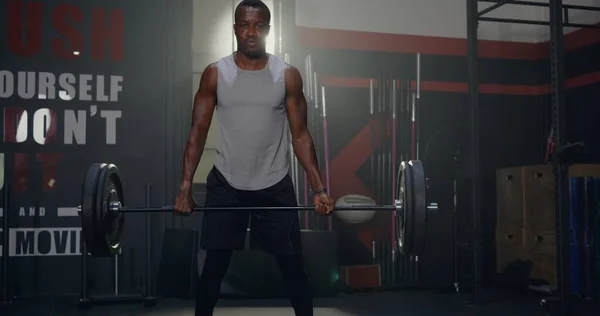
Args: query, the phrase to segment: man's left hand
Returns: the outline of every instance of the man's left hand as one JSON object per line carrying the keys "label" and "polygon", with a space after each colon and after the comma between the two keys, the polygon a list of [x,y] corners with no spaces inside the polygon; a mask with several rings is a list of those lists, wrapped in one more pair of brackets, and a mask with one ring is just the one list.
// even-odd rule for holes
{"label": "man's left hand", "polygon": [[335,201],[326,193],[322,192],[316,195],[315,195],[313,199],[313,203],[315,207],[315,211],[320,215],[328,215],[332,213],[334,209],[335,205]]}

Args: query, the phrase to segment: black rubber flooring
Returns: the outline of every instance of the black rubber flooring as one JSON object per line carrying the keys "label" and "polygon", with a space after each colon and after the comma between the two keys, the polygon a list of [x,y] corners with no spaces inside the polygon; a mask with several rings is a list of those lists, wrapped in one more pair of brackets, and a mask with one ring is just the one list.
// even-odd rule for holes
{"label": "black rubber flooring", "polygon": [[[425,292],[404,292],[373,293],[340,295],[336,298],[320,299],[315,300],[315,316],[442,316],[503,316],[540,315],[539,296],[519,295],[502,295],[487,299],[487,303],[481,306],[472,306],[468,303],[471,298],[469,294],[437,294]],[[8,308],[0,312],[1,315],[37,316],[54,315],[66,316],[75,315],[107,315],[124,316],[149,315],[164,316],[168,315],[193,316],[193,302],[177,300],[159,299],[157,307],[151,308],[145,308],[140,304],[136,304],[105,306],[95,306],[87,310],[80,310],[77,306],[77,299],[62,299],[37,299],[17,301]],[[286,300],[246,300],[222,299],[219,303],[214,316],[294,316],[293,311]]]}

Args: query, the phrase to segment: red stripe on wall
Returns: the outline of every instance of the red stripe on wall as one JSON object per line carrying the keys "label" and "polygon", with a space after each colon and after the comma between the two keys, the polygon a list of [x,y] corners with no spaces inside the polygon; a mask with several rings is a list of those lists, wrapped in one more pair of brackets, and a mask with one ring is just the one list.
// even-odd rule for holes
{"label": "red stripe on wall", "polygon": [[[485,94],[521,95],[543,95],[547,93],[547,85],[512,85],[490,84],[479,84],[480,93]],[[369,78],[343,77],[324,77],[320,79],[320,84],[329,87],[360,88],[369,88]],[[464,93],[468,92],[468,84],[460,82],[422,81],[421,86],[422,91],[448,92],[459,93]],[[416,82],[412,80],[412,88],[416,89]],[[375,88],[377,86],[377,80],[373,80]],[[397,85],[399,88],[400,80]]]}
{"label": "red stripe on wall", "polygon": [[571,32],[565,35],[565,49],[568,51],[579,49],[593,44],[600,43],[600,30],[592,28],[584,28]]}
{"label": "red stripe on wall", "polygon": [[[371,79],[367,78],[351,77],[320,77],[319,80],[319,84],[328,87],[334,87],[355,88],[369,88]],[[374,86],[377,87],[377,80],[374,80]]]}
{"label": "red stripe on wall", "polygon": [[[485,94],[516,95],[544,95],[550,92],[550,85],[517,85],[495,84],[489,84],[479,83],[480,93]],[[373,80],[373,85],[376,89],[378,83],[377,79],[353,77],[322,77],[319,84],[329,87],[354,88],[369,88],[370,80]],[[421,91],[468,93],[468,84],[461,82],[423,81],[421,81]],[[568,89],[594,84],[600,82],[600,71],[587,74],[571,78],[566,80],[565,87]],[[416,89],[416,81],[411,81],[412,88]],[[397,87],[399,87],[401,81],[397,79]]]}
{"label": "red stripe on wall", "polygon": [[[381,33],[325,29],[305,27],[297,27],[297,37],[299,44],[308,47],[331,49],[340,49],[368,51],[408,53],[418,53],[436,55],[465,56],[467,52],[467,44],[466,39],[422,36],[412,35]],[[481,57],[511,59],[526,59],[535,60],[539,58],[540,48],[538,44],[532,43],[509,42],[499,41],[479,40],[479,53]]]}
{"label": "red stripe on wall", "polygon": [[[357,31],[325,29],[298,26],[295,30],[299,44],[308,47],[330,49],[342,49],[364,51],[407,53],[418,53],[434,55],[467,56],[467,39],[384,33],[365,32]],[[550,46],[548,41],[539,43],[511,42],[503,41],[479,40],[479,56],[486,58],[536,60],[548,58],[550,53]],[[569,51],[574,50],[600,42],[600,29],[581,29],[565,35],[565,50]]]}
{"label": "red stripe on wall", "polygon": [[[518,95],[541,95],[545,94],[545,87],[540,85],[513,85],[491,84],[487,84],[479,83],[479,92],[482,94]],[[467,93],[468,91],[468,83],[450,82],[431,82],[425,81],[421,83],[421,90],[426,91],[448,92]],[[416,88],[416,83],[413,83],[414,88]]]}
{"label": "red stripe on wall", "polygon": [[596,71],[598,72],[595,72],[579,76],[566,80],[565,86],[567,89],[572,88],[580,87],[600,82],[600,71]]}

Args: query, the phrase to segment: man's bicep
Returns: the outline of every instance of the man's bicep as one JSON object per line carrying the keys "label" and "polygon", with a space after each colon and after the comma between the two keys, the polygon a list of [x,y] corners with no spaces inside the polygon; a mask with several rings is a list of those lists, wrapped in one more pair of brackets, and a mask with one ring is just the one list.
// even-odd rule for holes
{"label": "man's bicep", "polygon": [[290,127],[292,134],[304,131],[307,127],[307,105],[303,90],[302,78],[299,72],[296,68],[291,67],[286,70],[286,104],[288,115],[288,119],[290,123]]}
{"label": "man's bicep", "polygon": [[194,98],[192,125],[203,124],[210,124],[215,107],[217,103],[216,91],[217,81],[217,69],[213,65],[209,65],[202,74],[199,86]]}

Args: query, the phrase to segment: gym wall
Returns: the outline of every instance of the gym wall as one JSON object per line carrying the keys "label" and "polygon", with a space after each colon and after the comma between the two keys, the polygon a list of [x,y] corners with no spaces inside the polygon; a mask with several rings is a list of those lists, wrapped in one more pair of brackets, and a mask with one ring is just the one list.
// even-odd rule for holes
{"label": "gym wall", "polygon": [[[325,29],[392,34],[414,35],[432,37],[459,38],[466,38],[466,1],[422,0],[417,1],[405,0],[398,1],[386,0],[363,1],[357,0],[329,0],[325,1],[313,0],[296,1],[296,18],[298,26]],[[537,42],[544,34],[543,27],[536,26],[482,23],[480,27],[480,39],[521,42]],[[521,19],[540,19],[543,14],[543,9],[536,7],[526,7],[504,6],[490,13],[490,17],[504,17],[508,16]],[[360,42],[355,42],[356,47],[367,46]],[[486,6],[480,5],[482,9]]]}
{"label": "gym wall", "polygon": [[[600,61],[598,57],[600,53],[600,30],[596,29],[585,29],[571,33],[567,42],[566,69],[565,73],[567,81],[566,101],[569,107],[568,118],[568,140],[573,143],[580,141],[584,141],[588,147],[593,147],[597,151],[600,145],[600,107],[597,106],[600,101]],[[586,160],[591,158],[584,155],[579,158]]]}
{"label": "gym wall", "polygon": [[[84,1],[47,0],[43,1],[3,1],[0,5],[0,20],[5,31],[0,33],[2,67],[0,71],[0,97],[3,137],[0,152],[3,156],[0,174],[4,173],[4,184],[10,186],[9,209],[2,212],[9,217],[10,239],[0,245],[9,248],[9,293],[22,297],[44,295],[79,294],[81,270],[80,248],[81,244],[80,223],[76,210],[81,201],[81,183],[89,165],[96,162],[112,162],[121,168],[126,195],[124,205],[143,206],[146,201],[145,190],[147,182],[153,185],[152,202],[154,206],[172,204],[178,179],[184,138],[181,127],[185,121],[182,113],[188,112],[191,92],[191,1],[132,0],[128,1]],[[144,263],[144,216],[128,215],[122,256],[120,262],[121,292],[126,293],[141,288]],[[111,294],[112,262],[90,258],[88,282],[91,295]],[[151,233],[157,255],[166,221],[165,214],[155,214]],[[71,84],[72,89],[64,89],[65,81]]]}
{"label": "gym wall", "polygon": [[[416,78],[416,54],[421,52],[421,153],[432,187],[429,198],[440,203],[441,212],[429,218],[428,251],[421,259],[423,264],[422,277],[428,281],[449,284],[452,266],[448,265],[439,266],[439,262],[452,262],[452,174],[454,151],[468,149],[468,114],[466,39],[466,1],[351,1],[333,0],[327,1],[307,0],[296,3],[297,41],[305,56],[310,54],[313,60],[313,70],[319,73],[321,84],[326,86],[330,135],[332,194],[336,197],[352,192],[371,196],[366,156],[360,152],[369,147],[368,110],[368,80],[383,74],[395,75],[397,79]],[[495,170],[504,167],[542,163],[550,121],[548,27],[481,22],[479,27],[481,110],[481,142],[485,235],[485,273],[487,278],[493,273],[495,256],[493,248],[496,207],[495,194]],[[363,253],[369,253],[370,240],[389,239],[389,220],[385,214],[379,214],[369,224],[351,227],[364,243]],[[488,15],[494,17],[538,20],[547,20],[547,8],[512,6],[506,5]],[[470,228],[468,195],[463,195],[459,206],[464,214],[462,231]],[[569,12],[573,23],[594,23],[594,16]],[[565,29],[567,46],[579,41],[573,29]],[[586,126],[596,123],[595,118],[588,118]],[[568,91],[569,101],[578,98]],[[573,94],[584,99],[585,92]],[[588,94],[597,93],[588,87]]]}
{"label": "gym wall", "polygon": [[[452,179],[453,157],[457,149],[468,155],[468,113],[466,41],[466,6],[446,1],[392,2],[374,1],[357,11],[355,4],[323,2],[323,6],[313,1],[311,7],[301,9],[307,2],[297,2],[298,41],[313,58],[313,67],[327,88],[330,135],[332,194],[336,197],[353,192],[370,196],[376,193],[369,190],[369,174],[366,157],[357,153],[359,149],[369,148],[369,137],[359,137],[367,133],[369,89],[368,80],[386,74],[400,80],[416,80],[416,54],[421,52],[421,77],[420,122],[421,126],[420,153],[432,185],[428,199],[440,203],[441,213],[430,217],[426,252],[421,258],[422,267],[421,276],[425,281],[440,284],[450,284],[452,275],[452,264],[439,266],[439,262],[452,263]],[[537,87],[542,79],[537,75],[540,64],[535,44],[539,35],[535,27],[518,28],[517,32],[505,26],[483,24],[480,33],[482,54],[480,78],[483,90],[488,90],[481,95],[482,109],[482,151],[485,155],[482,159],[486,184],[486,217],[492,218],[495,211],[493,180],[494,171],[498,164],[536,163],[542,156],[543,134],[539,117],[543,102]],[[364,245],[364,249],[354,248],[355,252],[370,253],[371,240],[390,240],[389,219],[385,214],[379,214],[367,224],[350,227],[337,222],[337,230],[354,230]],[[468,197],[463,195],[461,208],[468,214]],[[346,253],[346,257],[361,257],[360,253]],[[374,25],[382,25],[380,29],[373,29]],[[507,155],[511,151],[520,155]],[[517,42],[518,38],[528,42]]]}

